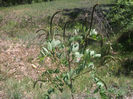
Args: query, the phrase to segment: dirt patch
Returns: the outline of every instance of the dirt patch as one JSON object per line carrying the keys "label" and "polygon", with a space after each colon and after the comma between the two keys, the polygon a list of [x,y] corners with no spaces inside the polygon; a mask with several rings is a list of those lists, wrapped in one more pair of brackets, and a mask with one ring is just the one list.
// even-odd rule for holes
{"label": "dirt patch", "polygon": [[[20,40],[18,41],[14,40],[4,40],[0,39],[0,72],[0,99],[7,99],[8,95],[7,91],[9,86],[9,90],[13,90],[14,89],[10,89],[10,85],[8,86],[6,86],[6,81],[8,81],[11,77],[11,79],[15,79],[16,81],[21,82],[26,78],[29,78],[31,82],[29,82],[32,86],[33,82],[31,81],[36,81],[41,74],[45,71],[45,67],[39,65],[39,61],[38,56],[40,52],[40,48],[39,46],[35,44],[30,46],[29,48],[28,43],[24,43],[24,42]],[[34,99],[32,98],[28,98],[33,96],[33,92],[29,93],[25,92],[24,95],[25,99]],[[48,61],[47,65],[49,62],[48,59],[45,60]],[[23,94],[23,89],[21,90]],[[27,87],[29,85],[28,83]],[[21,89],[20,87],[19,89]]]}
{"label": "dirt patch", "polygon": [[18,79],[22,79],[24,75],[25,76],[29,77],[35,79],[36,79],[38,74],[37,70],[35,70],[32,66],[33,62],[34,64],[38,64],[37,57],[40,51],[39,47],[35,45],[30,47],[31,48],[27,48],[26,44],[24,44],[20,41],[16,42],[10,41],[6,41],[0,40],[0,60],[1,72],[6,74],[8,76],[12,76]]}

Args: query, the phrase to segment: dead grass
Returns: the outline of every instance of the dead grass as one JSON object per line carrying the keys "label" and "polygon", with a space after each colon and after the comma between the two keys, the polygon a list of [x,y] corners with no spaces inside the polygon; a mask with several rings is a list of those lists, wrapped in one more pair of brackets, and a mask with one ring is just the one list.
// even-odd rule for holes
{"label": "dead grass", "polygon": [[[16,42],[15,40],[15,42],[8,40],[10,41],[6,41],[0,40],[0,46],[1,50],[0,54],[1,58],[0,56],[0,61],[1,71],[3,72],[7,72],[7,75],[12,76],[10,75],[14,75],[16,79],[22,79],[24,75],[25,76],[35,79],[36,78],[37,78],[36,72],[32,67],[33,62],[32,64],[32,62],[35,61],[39,53],[39,47],[35,46],[32,46],[29,48],[26,47],[26,44],[23,44],[22,41],[18,41]],[[28,59],[31,58],[31,62],[29,62]]]}
{"label": "dead grass", "polygon": [[[33,89],[33,82],[37,80],[40,75],[45,71],[45,66],[49,66],[51,69],[53,66],[53,65],[50,59],[48,58],[45,59],[45,65],[42,66],[40,65],[39,64],[38,56],[40,52],[40,48],[38,45],[34,44],[35,45],[30,45],[30,47],[27,47],[28,42],[24,42],[21,40],[4,40],[0,39],[0,77],[0,99],[6,99],[10,97],[11,97],[14,99],[19,99],[23,98],[28,99],[32,99],[35,97],[36,97],[35,99],[43,99],[38,97],[42,97],[44,96],[39,96],[40,94],[40,93],[44,92],[44,89]],[[16,98],[13,97],[18,97]]]}
{"label": "dead grass", "polygon": [[[8,80],[14,78],[12,79],[16,79],[19,83],[20,82],[26,77],[31,78],[29,79],[35,80],[37,79],[39,74],[38,70],[37,70],[34,68],[32,66],[33,63],[37,65],[38,65],[37,57],[39,53],[39,47],[35,45],[30,47],[31,48],[27,48],[25,43],[24,45],[22,41],[3,40],[0,39],[0,57],[1,55],[0,60],[0,83],[1,87],[4,86],[5,86],[6,83],[2,83]],[[8,88],[2,88],[3,90],[3,92],[1,89],[0,94],[0,98],[4,97],[6,97],[4,96],[8,94],[4,91]],[[31,59],[31,61],[30,62],[27,60]],[[8,85],[6,86],[8,87]]]}

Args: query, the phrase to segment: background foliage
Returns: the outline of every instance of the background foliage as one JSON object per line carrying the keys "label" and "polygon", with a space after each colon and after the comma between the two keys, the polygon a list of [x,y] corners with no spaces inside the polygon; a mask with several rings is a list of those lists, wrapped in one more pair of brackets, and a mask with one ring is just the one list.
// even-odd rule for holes
{"label": "background foliage", "polygon": [[0,5],[3,6],[8,6],[22,4],[27,4],[25,3],[30,4],[33,2],[41,2],[52,1],[54,0],[0,0]]}

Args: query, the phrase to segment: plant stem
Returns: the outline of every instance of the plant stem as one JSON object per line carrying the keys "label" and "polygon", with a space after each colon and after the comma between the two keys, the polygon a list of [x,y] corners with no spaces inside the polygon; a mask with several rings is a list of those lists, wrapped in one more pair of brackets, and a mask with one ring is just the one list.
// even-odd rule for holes
{"label": "plant stem", "polygon": [[[74,99],[73,92],[72,93],[73,87],[73,83],[71,75],[72,76],[71,74],[70,76],[70,87],[69,87],[71,91],[71,95],[72,99]],[[71,71],[71,63],[70,56],[70,52],[68,55],[68,62],[69,74]]]}

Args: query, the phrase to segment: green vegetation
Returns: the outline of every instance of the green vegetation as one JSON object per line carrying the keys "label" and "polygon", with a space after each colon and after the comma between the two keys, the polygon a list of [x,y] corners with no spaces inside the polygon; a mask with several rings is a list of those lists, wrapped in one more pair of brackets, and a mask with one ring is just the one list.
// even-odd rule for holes
{"label": "green vegetation", "polygon": [[41,2],[52,1],[54,0],[0,0],[0,5],[3,6],[8,6],[22,4],[32,4],[33,2],[36,3]]}
{"label": "green vegetation", "polygon": [[[118,0],[113,2],[113,0],[92,0],[94,1],[86,0],[54,0],[51,2],[42,2],[43,0],[31,0],[33,4],[26,4],[29,0],[22,0],[22,5],[16,1],[17,3],[13,4],[11,0],[7,0],[8,4],[13,6],[7,7],[1,7],[0,10],[0,57],[0,98],[5,99],[72,99],[124,99],[133,97],[133,82],[132,78],[133,74],[133,15],[132,11],[133,9],[133,4],[131,0]],[[92,27],[78,21],[67,26],[65,30],[65,35],[63,29],[64,21],[71,20],[69,13],[67,11],[68,16],[62,15],[65,13],[61,13],[55,16],[52,27],[52,31],[50,31],[50,20],[52,16],[56,11],[64,9],[82,8],[88,8],[92,7],[96,4],[108,4],[113,3],[118,4],[114,6],[105,8],[106,11],[103,13],[107,20],[111,28],[106,27],[106,23],[100,24],[102,26],[100,28],[105,25],[105,29],[98,30],[97,26],[99,26],[96,20],[96,13],[94,13],[94,21],[89,16],[88,19],[94,22]],[[8,5],[5,1],[4,5]],[[82,16],[78,16],[83,20]],[[109,33],[106,35],[105,31]]]}

